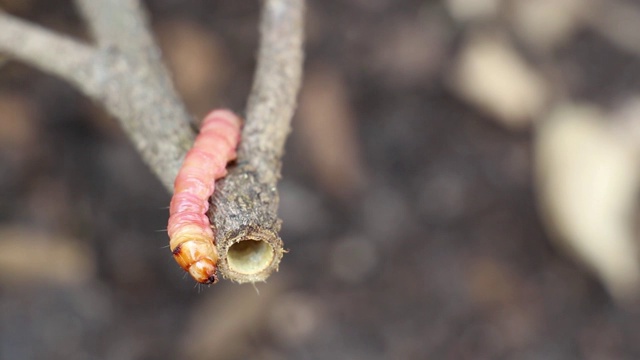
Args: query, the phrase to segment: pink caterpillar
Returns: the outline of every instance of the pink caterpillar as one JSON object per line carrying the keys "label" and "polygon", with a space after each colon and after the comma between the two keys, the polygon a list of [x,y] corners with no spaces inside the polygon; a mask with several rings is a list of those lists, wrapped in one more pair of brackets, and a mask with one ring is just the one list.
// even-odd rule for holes
{"label": "pink caterpillar", "polygon": [[168,223],[168,234],[170,238],[170,248],[176,261],[186,271],[199,283],[210,284],[217,282],[216,272],[217,268],[218,254],[215,247],[215,239],[209,219],[206,214],[209,208],[209,198],[213,194],[216,180],[225,176],[227,172],[226,164],[236,158],[236,148],[240,138],[241,119],[230,110],[214,110],[205,117],[199,134],[196,139],[192,149],[188,152],[174,184],[174,193],[170,205],[170,215]]}

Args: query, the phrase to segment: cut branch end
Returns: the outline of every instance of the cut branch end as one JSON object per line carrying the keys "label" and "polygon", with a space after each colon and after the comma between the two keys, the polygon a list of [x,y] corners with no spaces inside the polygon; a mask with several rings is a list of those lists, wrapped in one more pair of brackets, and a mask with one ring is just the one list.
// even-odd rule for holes
{"label": "cut branch end", "polygon": [[281,239],[276,234],[266,230],[258,230],[245,235],[230,239],[218,247],[221,252],[220,261],[218,265],[222,274],[236,282],[241,283],[265,281],[271,273],[278,270],[278,266],[284,252]]}

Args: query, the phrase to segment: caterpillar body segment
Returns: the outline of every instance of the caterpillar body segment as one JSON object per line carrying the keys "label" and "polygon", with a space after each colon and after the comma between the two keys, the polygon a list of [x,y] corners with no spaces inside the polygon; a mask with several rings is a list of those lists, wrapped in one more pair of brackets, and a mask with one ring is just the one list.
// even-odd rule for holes
{"label": "caterpillar body segment", "polygon": [[217,266],[218,256],[215,246],[215,239],[209,219],[206,214],[209,208],[209,200],[215,189],[215,181],[227,174],[226,164],[236,158],[236,150],[240,137],[241,119],[230,110],[215,110],[206,116],[199,133],[192,148],[187,154],[174,184],[174,191],[169,210],[168,233],[170,240],[170,248],[177,263],[199,283],[210,284],[217,282]]}

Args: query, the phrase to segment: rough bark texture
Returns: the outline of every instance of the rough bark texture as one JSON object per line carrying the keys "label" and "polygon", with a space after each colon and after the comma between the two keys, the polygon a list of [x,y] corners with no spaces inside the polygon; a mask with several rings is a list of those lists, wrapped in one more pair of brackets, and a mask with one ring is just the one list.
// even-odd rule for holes
{"label": "rough bark texture", "polygon": [[[236,282],[249,282],[264,281],[273,271],[277,270],[284,251],[282,241],[278,235],[281,222],[277,216],[278,202],[277,182],[280,176],[281,159],[294,110],[302,72],[303,0],[269,0],[264,3],[261,24],[261,37],[257,68],[253,87],[248,103],[246,119],[238,154],[237,164],[231,168],[227,177],[220,181],[212,202],[212,223],[216,225],[217,248],[220,255],[219,269],[222,275]],[[239,273],[229,266],[227,257],[229,249],[235,244],[249,240],[266,242],[272,247],[273,258],[262,270],[251,274]]]}
{"label": "rough bark texture", "polygon": [[127,56],[118,46],[105,44],[94,47],[80,43],[74,40],[21,20],[0,11],[0,51],[67,80],[95,101],[102,104],[108,112],[118,119],[147,164],[169,190],[173,188],[173,182],[177,174],[185,154],[193,142],[194,134],[190,126],[189,115],[164,74],[149,70],[148,62],[134,56]]}
{"label": "rough bark texture", "polygon": [[99,84],[101,79],[103,91],[97,98],[111,114],[118,118],[145,161],[169,190],[173,189],[173,183],[186,153],[195,139],[190,124],[190,116],[175,90],[171,81],[171,77],[162,60],[160,49],[156,44],[149,28],[146,14],[138,0],[75,0],[76,5],[80,10],[99,48],[103,53],[104,64],[99,69],[108,69],[107,76],[96,74],[102,78],[96,80]]}
{"label": "rough bark texture", "polygon": [[[65,79],[105,107],[108,112],[118,119],[145,161],[170,192],[171,188],[187,151],[193,143],[195,136],[190,126],[190,117],[174,89],[157,47],[149,30],[144,12],[137,0],[75,0],[97,42],[96,46],[87,45],[16,18],[0,11],[0,51]],[[220,271],[223,276],[237,282],[263,281],[277,268],[283,252],[282,242],[278,235],[280,221],[277,217],[278,197],[276,186],[280,174],[281,160],[300,83],[302,59],[303,0],[264,0],[260,31],[261,39],[254,85],[248,103],[245,123],[237,161],[214,195],[212,221],[217,227],[217,245],[221,258]],[[253,269],[250,274],[235,272],[226,257],[233,244],[248,240],[269,244],[272,255],[262,269]]]}
{"label": "rough bark texture", "polygon": [[175,95],[172,89],[159,85],[150,73],[142,67],[137,65],[114,50],[107,50],[104,59],[107,63],[104,67],[113,70],[102,81],[102,93],[94,98],[101,102],[110,113],[119,119],[128,119],[121,124],[146,162],[170,192],[173,187],[173,183],[186,153],[193,143],[195,135],[190,126],[190,117],[183,104]]}

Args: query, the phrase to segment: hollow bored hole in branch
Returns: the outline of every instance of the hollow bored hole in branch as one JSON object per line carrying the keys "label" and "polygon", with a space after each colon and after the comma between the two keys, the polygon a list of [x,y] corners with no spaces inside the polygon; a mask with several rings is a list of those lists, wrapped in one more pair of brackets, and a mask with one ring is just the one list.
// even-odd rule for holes
{"label": "hollow bored hole in branch", "polygon": [[249,275],[256,274],[262,271],[272,263],[274,256],[274,251],[271,245],[264,241],[250,240],[245,240],[234,244],[228,249],[227,257],[229,269],[238,273]]}

